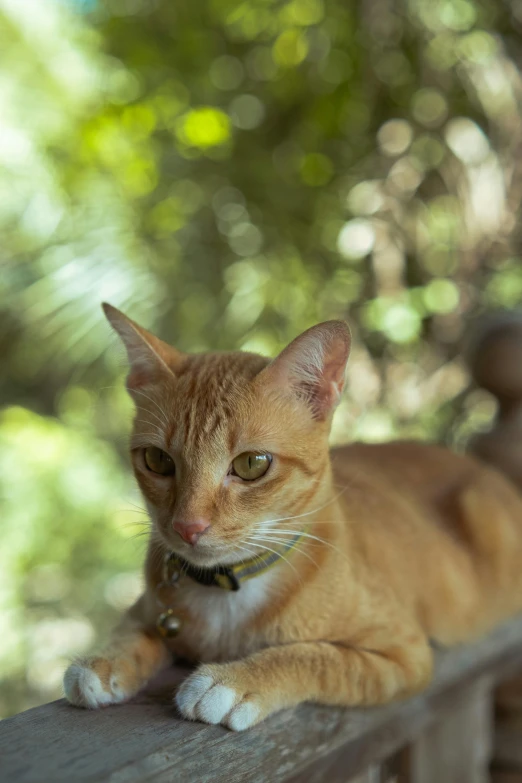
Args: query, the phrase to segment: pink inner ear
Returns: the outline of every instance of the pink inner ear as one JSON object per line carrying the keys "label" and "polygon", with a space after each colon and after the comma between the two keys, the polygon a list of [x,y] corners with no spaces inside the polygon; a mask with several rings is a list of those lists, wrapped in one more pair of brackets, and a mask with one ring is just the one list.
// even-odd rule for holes
{"label": "pink inner ear", "polygon": [[344,386],[345,376],[345,370],[348,352],[345,349],[342,360],[337,357],[337,356],[327,361],[324,367],[323,374],[324,378],[337,385],[340,392]]}
{"label": "pink inner ear", "polygon": [[326,419],[332,410],[338,403],[343,390],[345,379],[344,374],[345,362],[331,361],[324,366],[322,375],[318,379],[317,384],[309,388],[309,398],[314,415],[318,420],[322,420]]}
{"label": "pink inner ear", "polygon": [[326,420],[338,402],[343,389],[345,379],[344,375],[350,347],[349,333],[345,325],[333,324],[322,324],[306,332],[289,345],[273,363],[272,377],[280,385],[292,388],[296,396],[306,402],[316,420]]}
{"label": "pink inner ear", "polygon": [[344,373],[350,350],[350,332],[346,323],[341,321],[330,321],[312,327],[299,336],[282,351],[257,377],[256,382],[261,385],[270,386],[278,392],[302,401],[317,420],[326,420],[339,400],[344,384]]}

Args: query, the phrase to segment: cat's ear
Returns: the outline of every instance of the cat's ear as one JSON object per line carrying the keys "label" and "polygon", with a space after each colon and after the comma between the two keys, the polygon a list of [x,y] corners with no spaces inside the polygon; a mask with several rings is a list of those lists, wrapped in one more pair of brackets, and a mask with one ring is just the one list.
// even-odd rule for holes
{"label": "cat's ear", "polygon": [[120,311],[108,303],[103,303],[102,307],[109,322],[120,337],[126,349],[130,368],[127,380],[127,387],[130,393],[146,387],[156,383],[166,376],[175,377],[176,371],[184,361],[185,355],[179,352],[153,335],[133,321]]}
{"label": "cat's ear", "polygon": [[308,405],[314,418],[325,421],[339,402],[345,381],[345,370],[350,350],[351,341],[350,330],[344,321],[329,321],[312,327],[300,335],[281,352],[258,376],[260,382],[276,386],[280,390],[287,390]]}

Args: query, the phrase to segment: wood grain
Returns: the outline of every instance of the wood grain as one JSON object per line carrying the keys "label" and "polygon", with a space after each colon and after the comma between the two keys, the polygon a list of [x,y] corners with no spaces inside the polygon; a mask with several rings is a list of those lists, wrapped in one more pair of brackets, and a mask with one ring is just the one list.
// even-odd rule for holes
{"label": "wood grain", "polygon": [[490,679],[487,675],[461,691],[450,709],[442,710],[434,721],[404,753],[400,779],[405,783],[489,783],[489,768],[492,756],[493,716],[492,689]]}
{"label": "wood grain", "polygon": [[172,695],[176,685],[188,672],[174,667],[131,703],[95,711],[78,710],[61,701],[37,708],[0,722],[0,782],[5,783],[90,783],[170,783],[177,781],[204,783],[258,783],[298,780],[306,771],[306,780],[312,783],[325,780],[324,771],[331,768],[328,781],[344,783],[412,741],[433,724],[441,710],[448,710],[476,678],[487,673],[492,683],[510,675],[518,661],[522,667],[522,618],[517,618],[475,644],[438,653],[435,680],[427,691],[413,699],[381,708],[351,710],[308,705],[279,713],[261,725],[243,733],[235,734],[224,729],[180,720],[172,705]]}
{"label": "wood grain", "polygon": [[[373,765],[364,772],[351,779],[349,783],[386,783],[384,778],[380,766]],[[328,776],[326,775],[324,780],[329,780]]]}

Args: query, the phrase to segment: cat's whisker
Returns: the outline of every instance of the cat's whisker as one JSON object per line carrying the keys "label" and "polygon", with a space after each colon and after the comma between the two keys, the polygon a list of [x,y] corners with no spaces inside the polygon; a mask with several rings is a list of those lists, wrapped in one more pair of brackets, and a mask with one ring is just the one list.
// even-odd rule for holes
{"label": "cat's whisker", "polygon": [[147,510],[142,506],[129,500],[125,500],[126,504],[130,505],[140,510],[145,511]]}
{"label": "cat's whisker", "polygon": [[[309,522],[303,523],[307,528],[312,528],[318,525],[346,525],[346,520],[342,519],[335,519],[315,520],[314,518],[313,522]],[[275,531],[279,529],[278,526],[274,526],[266,529],[269,531]],[[295,531],[296,533],[299,532],[300,528],[296,526]]]}
{"label": "cat's whisker", "polygon": [[250,537],[247,538],[247,543],[252,546],[257,547],[265,551],[269,551],[270,552],[278,555],[286,564],[290,566],[296,575],[299,580],[302,581],[299,574],[295,568],[285,556],[275,550],[268,547],[263,544],[257,544],[250,540]]}
{"label": "cat's whisker", "polygon": [[141,530],[130,536],[128,540],[134,542],[140,539],[144,538],[148,539],[149,537],[149,531],[147,530]]}
{"label": "cat's whisker", "polygon": [[[301,531],[302,538],[311,539],[318,542],[323,545],[330,547],[333,551],[337,552],[340,556],[347,560],[349,560],[339,547],[337,547],[330,542],[316,536]],[[279,533],[282,536],[278,539],[278,543],[289,539],[285,539],[286,536],[295,536],[298,531],[294,530],[287,530],[287,531],[277,528],[270,531],[270,536],[276,541]]]}
{"label": "cat's whisker", "polygon": [[[298,543],[294,548],[305,556],[317,567],[317,563],[308,553],[303,550],[302,546]],[[270,543],[274,543],[279,545],[282,543],[281,539],[276,539],[267,537],[263,537],[255,536],[256,540],[263,541],[267,541]]]}
{"label": "cat's whisker", "polygon": [[144,392],[140,390],[133,390],[133,393],[140,394],[152,403],[158,409],[161,414],[163,418],[163,422],[167,427],[169,424],[168,415],[166,411],[151,397]]}
{"label": "cat's whisker", "polygon": [[144,531],[140,531],[136,532],[133,536],[130,536],[130,539],[136,539],[136,538],[148,536],[148,531],[142,530]]}
{"label": "cat's whisker", "polygon": [[[250,556],[248,557],[254,557],[256,553],[252,551],[243,546],[241,546],[237,544],[236,543],[235,548],[239,549],[245,552]],[[244,565],[244,558],[241,558],[240,562]],[[241,542],[244,543],[246,542]]]}
{"label": "cat's whisker", "polygon": [[[140,394],[152,403],[157,409],[162,417],[160,420],[158,416],[158,419],[161,424],[167,427],[169,426],[168,414],[158,403],[158,402],[144,392],[140,390],[134,389],[132,394]],[[108,385],[110,386],[101,387],[100,392],[106,390],[116,389],[120,389],[121,387],[117,385]],[[157,414],[153,411],[151,411],[146,408],[135,403],[136,407],[143,410],[148,410],[148,412],[157,417]]]}
{"label": "cat's whisker", "polygon": [[303,531],[295,530],[287,530],[277,528],[270,530],[270,535],[275,536],[281,535],[286,536],[295,536],[299,533],[301,537],[306,538],[313,539],[321,543],[326,544],[331,543],[326,540],[317,536],[307,533]]}
{"label": "cat's whisker", "polygon": [[152,427],[156,430],[156,431],[161,428],[159,426],[156,422],[152,422],[146,419],[138,418],[136,418],[135,422],[138,423],[142,424],[146,424]]}
{"label": "cat's whisker", "polygon": [[[129,521],[123,522],[121,523],[122,527],[130,527],[139,526],[146,527],[150,529],[152,528],[152,524],[151,519],[145,516],[142,518],[138,518],[134,517]],[[139,514],[141,512],[129,510],[128,513]]]}
{"label": "cat's whisker", "polygon": [[166,426],[166,424],[154,411],[150,410],[146,407],[137,405],[136,408],[141,411],[145,411],[148,413],[147,414],[151,415],[158,421],[161,426],[162,427]]}
{"label": "cat's whisker", "polygon": [[129,525],[126,529],[126,538],[131,539],[138,537],[150,538],[151,533],[150,529],[144,527],[132,526]]}
{"label": "cat's whisker", "polygon": [[[288,543],[288,538],[266,535],[251,535],[252,540],[268,540],[269,538],[275,542],[276,540],[279,545]],[[296,548],[302,544],[302,541],[296,541],[292,548]],[[321,544],[313,542],[315,543],[310,543],[310,547],[311,546],[319,547]]]}
{"label": "cat's whisker", "polygon": [[282,522],[289,521],[295,519],[299,519],[317,513],[325,508],[339,498],[349,487],[347,484],[343,489],[332,498],[328,502],[317,508],[297,515],[289,516],[268,520],[266,520],[265,524],[273,524],[278,522]]}
{"label": "cat's whisker", "polygon": [[128,434],[116,434],[113,439],[115,444],[126,449],[128,449],[129,442],[129,438]]}
{"label": "cat's whisker", "polygon": [[156,445],[160,448],[164,447],[163,442],[162,444],[163,436],[158,439],[159,427],[153,432],[149,432],[134,434],[132,438],[132,449],[147,448],[152,445]]}

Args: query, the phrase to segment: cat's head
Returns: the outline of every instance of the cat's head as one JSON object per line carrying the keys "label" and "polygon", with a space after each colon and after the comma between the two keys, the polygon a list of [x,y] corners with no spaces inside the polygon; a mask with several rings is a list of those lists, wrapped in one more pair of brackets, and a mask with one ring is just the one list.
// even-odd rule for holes
{"label": "cat's head", "polygon": [[[104,305],[104,312],[126,347],[130,368],[126,386],[137,407],[131,442],[133,468],[152,519],[153,535],[166,546],[197,566],[208,566],[236,562],[262,552],[262,536],[272,526],[315,508],[324,494],[324,483],[329,475],[328,438],[333,411],[342,393],[351,337],[346,323],[334,320],[314,326],[299,336],[274,360],[247,352],[184,354],[152,335],[110,305]],[[296,530],[296,519],[282,526]]]}

